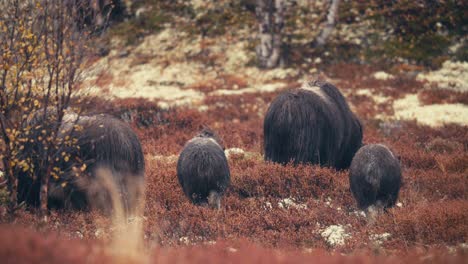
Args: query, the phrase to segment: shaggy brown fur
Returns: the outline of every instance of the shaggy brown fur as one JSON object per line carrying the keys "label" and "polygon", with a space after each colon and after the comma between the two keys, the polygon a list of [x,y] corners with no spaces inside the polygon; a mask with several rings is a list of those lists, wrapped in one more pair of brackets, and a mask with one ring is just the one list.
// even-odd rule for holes
{"label": "shaggy brown fur", "polygon": [[230,172],[227,160],[222,147],[217,141],[218,137],[214,132],[208,129],[204,129],[201,133],[194,138],[188,141],[180,155],[177,165],[177,173],[180,185],[181,185],[186,196],[195,204],[208,204],[212,207],[220,208],[220,199],[226,189],[230,183]]}
{"label": "shaggy brown fur", "polygon": [[282,93],[271,103],[264,120],[264,140],[265,160],[285,164],[291,161],[295,164],[302,163],[310,163],[342,169],[348,168],[352,158],[362,143],[362,130],[360,121],[351,111],[343,96],[337,88],[331,84],[316,81],[310,83],[306,83],[302,88]]}
{"label": "shaggy brown fur", "polygon": [[[124,208],[128,211],[132,211],[137,205],[138,201],[142,195],[145,165],[141,146],[138,138],[129,126],[123,122],[107,115],[83,116],[79,117],[72,113],[67,113],[64,117],[60,129],[59,137],[68,137],[77,139],[76,145],[64,148],[64,152],[72,157],[67,161],[60,161],[58,165],[63,174],[57,179],[51,178],[49,186],[49,207],[86,209],[92,207],[107,210],[111,204],[110,199],[109,186],[103,186],[103,182],[99,180],[97,176],[107,177],[110,175],[117,189],[117,193],[121,196]],[[31,205],[37,206],[39,202],[39,181],[40,175],[33,175],[33,179],[29,175],[19,174],[19,199],[25,201]],[[33,156],[38,153],[33,149],[40,147],[37,143],[32,146],[33,152],[29,148],[24,155],[30,155],[33,160],[37,158]],[[42,121],[42,117],[35,116],[28,121],[29,125]],[[109,175],[97,175],[98,169],[106,169]],[[54,120],[54,114],[49,114],[50,119]],[[76,122],[78,129],[71,129]]]}
{"label": "shaggy brown fur", "polygon": [[363,147],[358,151],[352,161],[349,174],[350,187],[353,195],[357,202],[360,209],[366,209],[370,206],[375,205],[379,208],[385,208],[394,206],[398,197],[401,184],[401,168],[398,160],[390,150],[386,146],[378,144],[371,144]]}

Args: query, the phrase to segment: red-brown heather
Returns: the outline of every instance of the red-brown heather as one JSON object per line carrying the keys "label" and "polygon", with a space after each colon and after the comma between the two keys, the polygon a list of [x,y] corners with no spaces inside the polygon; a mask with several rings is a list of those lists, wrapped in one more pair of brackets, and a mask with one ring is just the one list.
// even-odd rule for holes
{"label": "red-brown heather", "polygon": [[[232,263],[249,262],[296,263],[310,261],[322,263],[369,263],[384,262],[417,263],[428,262],[463,263],[467,257],[466,249],[461,249],[468,239],[468,131],[465,126],[451,125],[433,128],[410,121],[383,121],[372,118],[379,109],[360,103],[359,98],[351,96],[350,103],[364,123],[364,143],[384,143],[400,157],[403,170],[403,184],[398,201],[402,205],[390,209],[372,222],[359,214],[354,200],[349,190],[348,172],[308,165],[284,166],[264,162],[262,154],[262,121],[269,103],[279,92],[222,96],[208,96],[203,103],[210,106],[206,111],[189,108],[160,109],[155,102],[137,99],[106,102],[96,99],[88,108],[89,112],[105,111],[130,122],[142,142],[146,160],[146,202],[144,216],[144,256],[153,262],[210,263],[225,261]],[[31,259],[46,260],[50,263],[59,262],[106,262],[115,257],[105,249],[113,229],[111,220],[97,213],[52,211],[48,223],[43,225],[35,211],[19,210],[15,219],[0,218],[1,222],[30,228],[2,226],[0,230],[1,235],[0,256],[10,261],[29,263]],[[192,205],[183,194],[176,177],[177,156],[187,140],[193,137],[204,124],[217,131],[227,148],[242,148],[245,153],[233,155],[229,158],[232,183],[223,199],[222,208],[218,211]],[[351,94],[359,87],[366,86],[383,93],[388,90],[399,90],[395,98],[411,88],[400,88],[400,83],[390,82],[381,87],[353,77],[350,81],[339,80],[341,90]],[[322,236],[323,229],[331,225],[341,225],[349,235],[343,245],[331,246]],[[386,233],[391,235],[379,243],[372,237]],[[34,229],[45,236],[37,234],[29,229]]]}
{"label": "red-brown heather", "polygon": [[[305,263],[468,263],[468,129],[466,119],[460,118],[462,125],[450,124],[434,127],[411,121],[400,113],[413,107],[442,109],[444,104],[466,110],[468,99],[465,80],[450,77],[447,85],[421,80],[419,74],[436,69],[450,60],[466,66],[449,69],[450,74],[464,76],[468,57],[466,35],[466,12],[462,1],[340,1],[339,18],[328,43],[322,48],[311,45],[324,27],[330,1],[288,1],[283,38],[287,69],[263,70],[254,68],[258,31],[255,9],[258,2],[282,2],[243,0],[234,1],[100,0],[0,0],[0,6],[13,3],[0,14],[0,124],[14,129],[0,129],[1,171],[5,173],[0,179],[0,263]],[[18,141],[17,132],[32,111],[52,106],[64,111],[70,104],[73,109],[84,109],[84,115],[108,113],[129,123],[141,142],[146,163],[145,204],[142,217],[109,217],[97,212],[47,210],[45,198],[41,209],[16,205],[14,189],[15,177],[7,165],[19,164],[24,169],[37,172],[23,162],[9,159],[16,152],[8,150],[10,135]],[[396,206],[373,219],[362,216],[350,191],[348,172],[308,165],[281,165],[265,162],[263,158],[263,120],[269,105],[282,90],[300,87],[304,78],[317,77],[338,87],[363,125],[364,143],[381,143],[389,147],[400,159],[403,172],[403,182]],[[177,158],[183,147],[203,126],[209,126],[220,136],[226,149],[239,148],[229,152],[231,183],[218,210],[195,206],[183,194],[176,175]],[[193,103],[168,109],[159,106],[174,102],[162,95],[156,99],[117,99],[134,93],[150,97],[153,87],[169,94],[179,87],[181,93],[195,92]],[[110,15],[108,30],[101,31],[103,25],[101,7],[112,3],[116,12]],[[66,3],[93,5],[90,15],[83,11],[50,13],[59,10],[74,11]],[[97,98],[73,97],[68,91],[89,92]],[[414,104],[402,110],[395,106],[408,97]],[[38,174],[44,180],[53,165],[39,167],[48,173]],[[81,24],[71,14],[85,15]],[[427,115],[429,120],[454,120]],[[133,3],[125,16],[124,3]],[[88,29],[75,32],[75,25]],[[78,32],[87,33],[78,41]],[[26,144],[15,144],[20,151]],[[46,222],[40,213],[48,213]],[[81,77],[81,69],[88,73]],[[384,72],[379,78],[374,74]]]}

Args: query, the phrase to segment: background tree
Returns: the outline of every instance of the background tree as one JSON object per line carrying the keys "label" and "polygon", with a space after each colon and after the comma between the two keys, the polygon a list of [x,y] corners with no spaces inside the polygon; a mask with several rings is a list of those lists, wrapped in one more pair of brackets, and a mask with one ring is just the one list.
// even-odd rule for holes
{"label": "background tree", "polygon": [[327,16],[327,20],[325,26],[324,26],[316,40],[316,46],[320,47],[325,45],[328,38],[332,31],[335,26],[338,14],[340,0],[330,0],[330,5]]}
{"label": "background tree", "polygon": [[282,59],[282,31],[284,27],[284,0],[257,0],[256,14],[259,26],[259,43],[256,50],[259,66],[263,68],[273,68],[279,65]]}
{"label": "background tree", "polygon": [[[73,94],[77,91],[77,84],[87,47],[86,44],[92,25],[86,26],[85,19],[89,19],[87,12],[89,9],[86,0],[5,0],[1,2],[0,27],[0,120],[1,156],[9,193],[9,209],[12,213],[17,207],[18,174],[25,173],[40,184],[41,211],[46,212],[49,177],[60,177],[57,163],[70,160],[70,155],[63,150],[77,141],[64,134],[72,131],[60,131],[65,110],[70,107]],[[42,121],[39,125],[31,126],[31,119],[40,117]]]}

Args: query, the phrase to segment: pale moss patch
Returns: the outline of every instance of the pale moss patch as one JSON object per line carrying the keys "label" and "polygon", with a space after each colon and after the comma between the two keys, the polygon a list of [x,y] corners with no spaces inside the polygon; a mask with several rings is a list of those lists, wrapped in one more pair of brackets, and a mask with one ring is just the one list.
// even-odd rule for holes
{"label": "pale moss patch", "polygon": [[380,93],[376,93],[376,92],[369,89],[360,89],[356,91],[355,94],[359,95],[363,95],[371,97],[377,104],[381,104],[386,102],[392,98],[387,96],[386,96]]}
{"label": "pale moss patch", "polygon": [[237,43],[236,43],[226,49],[226,61],[224,67],[227,73],[238,73],[239,69],[245,68],[245,65],[256,55],[252,52],[249,52],[247,49],[248,41],[242,41]]}
{"label": "pale moss patch", "polygon": [[345,240],[351,236],[346,232],[344,227],[340,225],[331,225],[321,232],[321,235],[330,246],[340,246],[345,245]]}
{"label": "pale moss patch", "polygon": [[391,234],[389,233],[384,233],[380,234],[371,234],[369,238],[372,241],[379,245],[381,245],[386,241],[391,238]]}
{"label": "pale moss patch", "polygon": [[441,126],[445,124],[452,123],[463,125],[468,125],[468,106],[461,104],[444,104],[422,105],[420,103],[417,94],[410,94],[401,99],[395,101],[393,105],[394,111],[394,119],[416,120],[419,123],[434,127]]}
{"label": "pale moss patch", "polygon": [[231,90],[223,89],[217,90],[211,93],[211,95],[238,95],[247,93],[266,92],[273,92],[277,90],[282,89],[286,87],[286,83],[280,82],[276,82],[278,83],[260,84],[255,86],[242,89],[235,90]]}
{"label": "pale moss patch", "polygon": [[394,78],[394,76],[383,71],[378,71],[373,74],[373,78],[379,80],[389,80]]}
{"label": "pale moss patch", "polygon": [[417,76],[417,80],[424,80],[428,81],[432,83],[436,83],[438,88],[442,89],[446,89],[463,92],[468,92],[468,62],[459,62],[445,61],[442,66],[440,70],[433,71],[426,73],[422,73]]}
{"label": "pale moss patch", "polygon": [[[246,65],[256,56],[248,47],[249,32],[244,29],[239,30],[229,38],[213,38],[207,37],[203,40],[198,36],[192,36],[169,25],[159,33],[145,37],[139,45],[125,52],[114,50],[107,56],[97,61],[85,71],[82,94],[102,96],[113,98],[145,98],[151,100],[157,100],[160,107],[166,108],[184,105],[198,107],[205,97],[205,93],[197,90],[185,88],[194,84],[216,79],[225,74],[235,74],[245,79],[248,87],[243,89],[225,90],[219,89],[211,93],[224,95],[263,92],[272,92],[287,86],[286,79],[298,77],[299,73],[296,69],[279,69],[264,70]],[[109,75],[114,77],[105,86],[97,84],[101,77]]]}
{"label": "pale moss patch", "polygon": [[297,209],[308,209],[307,204],[296,203],[298,202],[293,198],[289,197],[291,198],[287,198],[281,199],[278,203],[278,207],[284,209],[294,208]]}
{"label": "pale moss patch", "polygon": [[244,150],[240,148],[228,148],[230,149],[226,149],[225,152],[226,158],[229,159],[231,157],[245,157],[245,153],[246,154]]}

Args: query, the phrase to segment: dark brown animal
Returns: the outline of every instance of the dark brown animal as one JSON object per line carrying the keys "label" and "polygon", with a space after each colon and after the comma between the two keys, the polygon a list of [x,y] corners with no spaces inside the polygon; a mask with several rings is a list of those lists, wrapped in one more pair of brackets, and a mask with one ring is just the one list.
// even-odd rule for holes
{"label": "dark brown animal", "polygon": [[[68,208],[83,209],[96,208],[107,211],[113,207],[111,194],[119,196],[122,205],[126,212],[132,212],[138,207],[143,195],[144,173],[145,164],[141,146],[137,136],[127,124],[108,115],[81,116],[71,113],[66,113],[61,124],[59,137],[76,139],[76,143],[68,147],[64,147],[63,152],[71,157],[67,161],[61,160],[56,164],[62,173],[57,179],[52,177],[49,183],[49,207],[56,208]],[[19,200],[34,206],[39,205],[39,183],[40,175],[28,175],[20,172],[19,179]],[[25,151],[24,155],[33,155],[37,153],[34,148],[41,147],[36,143]],[[29,124],[40,124],[43,118],[42,111],[39,117],[35,116],[29,120]],[[47,119],[54,119],[54,112],[49,112]],[[76,123],[78,129],[73,129]],[[37,168],[41,164],[35,164]]]}
{"label": "dark brown animal", "polygon": [[357,202],[359,208],[365,210],[372,205],[384,209],[394,206],[398,197],[402,179],[400,164],[397,158],[386,146],[378,144],[371,144],[363,147],[357,152],[352,161],[349,174],[350,187],[353,195]]}
{"label": "dark brown animal", "polygon": [[285,92],[276,97],[269,107],[264,120],[264,144],[265,160],[285,164],[289,162],[297,163],[310,163],[342,169],[348,168],[354,155],[362,144],[362,129],[360,121],[351,111],[344,97],[336,87],[329,83],[315,81],[304,84],[302,88]]}
{"label": "dark brown animal", "polygon": [[220,201],[222,196],[230,183],[230,172],[227,160],[223,148],[219,142],[215,133],[208,129],[204,129],[201,133],[186,143],[179,157],[177,165],[177,174],[179,182],[185,194],[194,204],[201,205],[207,204],[212,207],[220,209]]}

